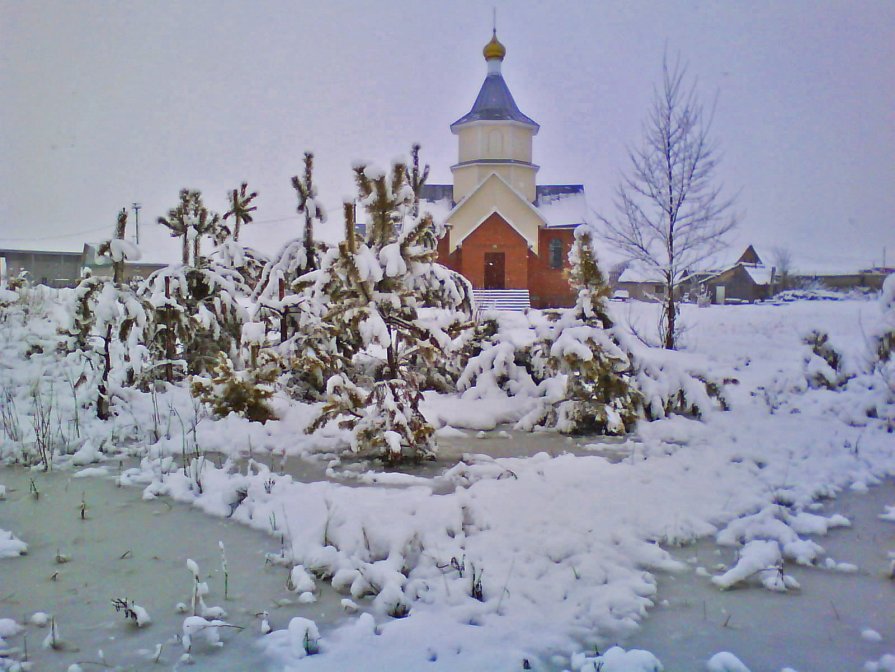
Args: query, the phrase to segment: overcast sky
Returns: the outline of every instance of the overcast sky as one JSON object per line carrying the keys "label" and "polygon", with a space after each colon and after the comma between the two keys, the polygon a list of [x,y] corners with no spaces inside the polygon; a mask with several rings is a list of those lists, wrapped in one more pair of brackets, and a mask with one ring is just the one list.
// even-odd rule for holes
{"label": "overcast sky", "polygon": [[665,48],[686,60],[706,104],[716,103],[713,132],[724,153],[718,178],[737,197],[742,219],[731,246],[790,247],[801,266],[865,266],[895,259],[895,1],[659,2],[429,2],[189,1],[57,2],[0,0],[0,247],[35,246],[74,248],[111,230],[118,209],[139,200],[144,238],[155,219],[176,204],[180,187],[201,188],[209,206],[224,211],[226,192],[244,180],[260,192],[253,242],[269,250],[300,231],[289,177],[300,171],[303,151],[315,151],[319,192],[333,215],[322,236],[333,240],[341,229],[339,201],[353,190],[350,167],[356,158],[386,163],[418,140],[433,171],[429,182],[450,182],[457,149],[449,124],[469,110],[486,72],[481,50],[491,35],[492,6],[497,6],[498,34],[508,51],[502,72],[521,110],[542,125],[534,148],[540,183],[585,183],[591,208],[611,213],[613,190],[627,164],[626,147],[637,144]]}

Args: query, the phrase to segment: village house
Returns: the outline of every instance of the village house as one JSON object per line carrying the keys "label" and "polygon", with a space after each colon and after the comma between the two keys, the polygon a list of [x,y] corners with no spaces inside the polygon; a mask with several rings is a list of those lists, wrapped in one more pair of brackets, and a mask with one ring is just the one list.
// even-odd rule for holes
{"label": "village house", "polygon": [[507,51],[498,40],[495,32],[483,51],[488,73],[471,110],[451,125],[451,132],[458,136],[458,162],[452,166],[453,185],[427,185],[422,194],[425,209],[445,217],[447,231],[438,246],[438,261],[465,276],[473,285],[479,305],[511,309],[572,306],[575,299],[568,280],[568,255],[574,240],[574,229],[586,221],[587,211],[583,184],[539,185],[535,181],[539,166],[533,163],[533,140],[540,126],[519,110],[500,70]]}
{"label": "village house", "polygon": [[720,270],[694,275],[687,284],[691,294],[706,294],[713,304],[737,303],[751,303],[768,299],[774,294],[779,281],[775,268],[765,266],[753,246],[749,245],[736,262]]}
{"label": "village house", "polygon": [[[675,297],[679,300],[696,301],[700,295],[706,296],[710,303],[718,304],[733,303],[752,303],[770,298],[778,288],[779,279],[774,268],[765,266],[753,246],[749,245],[739,258],[733,263],[720,268],[686,273],[675,287]],[[658,269],[630,262],[623,269],[614,285],[618,297],[647,301],[662,301],[665,296],[665,284]]]}

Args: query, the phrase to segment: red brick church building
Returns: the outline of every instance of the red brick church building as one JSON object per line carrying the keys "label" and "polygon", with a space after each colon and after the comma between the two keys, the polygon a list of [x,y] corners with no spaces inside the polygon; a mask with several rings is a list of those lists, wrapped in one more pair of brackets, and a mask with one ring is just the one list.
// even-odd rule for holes
{"label": "red brick church building", "polygon": [[458,136],[458,162],[451,167],[454,180],[452,185],[426,185],[423,194],[426,208],[447,221],[447,232],[439,243],[439,262],[459,272],[471,281],[480,303],[500,304],[511,298],[537,308],[567,306],[575,302],[568,280],[568,254],[574,239],[574,229],[585,221],[587,211],[583,185],[536,185],[536,174],[539,167],[532,162],[532,142],[540,126],[519,110],[500,71],[507,51],[495,35],[483,50],[488,69],[485,80],[470,111],[451,125],[451,132]]}

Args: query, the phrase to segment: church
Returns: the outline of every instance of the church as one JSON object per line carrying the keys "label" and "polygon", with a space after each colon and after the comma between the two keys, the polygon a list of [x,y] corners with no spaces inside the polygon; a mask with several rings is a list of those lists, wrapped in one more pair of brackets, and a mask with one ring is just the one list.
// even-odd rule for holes
{"label": "church", "polygon": [[422,195],[428,210],[445,218],[447,231],[438,246],[438,261],[465,276],[473,285],[479,306],[502,308],[542,308],[571,306],[574,302],[574,295],[568,281],[568,255],[574,240],[574,229],[585,221],[587,213],[583,184],[538,185],[536,179],[539,166],[533,163],[533,141],[540,128],[538,124],[519,110],[501,72],[507,49],[497,40],[496,29],[483,51],[487,67],[486,77],[471,109],[449,127],[458,140],[458,162],[452,166],[453,185],[425,185]]}

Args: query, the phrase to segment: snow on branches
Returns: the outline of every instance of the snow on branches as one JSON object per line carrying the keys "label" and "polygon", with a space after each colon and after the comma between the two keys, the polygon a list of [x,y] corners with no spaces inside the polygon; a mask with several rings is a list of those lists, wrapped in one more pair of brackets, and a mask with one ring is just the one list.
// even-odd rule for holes
{"label": "snow on branches", "polygon": [[539,398],[535,407],[518,421],[516,428],[530,431],[538,427],[551,427],[568,434],[593,433],[614,435],[629,432],[639,418],[651,419],[675,413],[699,416],[718,403],[725,406],[718,387],[699,374],[694,374],[677,366],[670,354],[659,358],[650,352],[634,354],[634,345],[610,318],[607,303],[610,291],[600,268],[593,245],[593,233],[584,225],[576,231],[576,242],[570,254],[572,265],[570,280],[576,292],[576,304],[572,309],[547,313],[545,319],[535,314],[528,315],[528,336],[500,334],[491,337],[480,352],[471,357],[457,383],[467,397],[485,396],[496,391]]}
{"label": "snow on branches", "polygon": [[314,348],[320,355],[340,363],[340,376],[330,379],[327,391],[328,401],[312,430],[338,418],[340,427],[350,430],[353,450],[373,454],[391,463],[425,458],[434,454],[433,429],[419,411],[420,389],[429,377],[424,372],[439,369],[455,339],[435,321],[421,319],[420,311],[428,299],[458,314],[470,306],[468,284],[435,263],[437,234],[431,215],[419,215],[418,198],[428,170],[419,171],[418,145],[413,147],[411,166],[396,161],[388,174],[375,166],[360,164],[353,167],[361,204],[369,220],[363,237],[356,230],[353,204],[345,203],[345,240],[325,254],[311,290],[312,302],[327,307],[320,317],[335,336]]}
{"label": "snow on branches", "polygon": [[98,419],[105,420],[110,417],[112,385],[133,384],[148,362],[149,352],[145,346],[144,332],[147,326],[147,305],[124,282],[124,261],[139,259],[139,250],[125,239],[127,213],[123,208],[118,215],[114,237],[100,245],[99,254],[112,260],[113,278],[91,277],[84,278],[75,290],[75,307],[70,323],[60,330],[64,338],[63,349],[87,359],[94,374],[97,391],[96,412]]}
{"label": "snow on branches", "polygon": [[181,203],[170,211],[167,217],[158,221],[183,239],[183,263],[158,270],[149,277],[141,288],[141,294],[153,308],[153,327],[148,339],[156,363],[164,365],[165,376],[170,382],[173,378],[175,365],[182,374],[183,365],[190,374],[203,373],[211,368],[220,352],[236,358],[242,324],[247,318],[247,312],[238,299],[250,293],[245,278],[229,257],[206,256],[201,253],[203,238],[226,241],[229,235],[221,230],[221,218],[205,209],[199,192],[185,189],[180,192]]}

